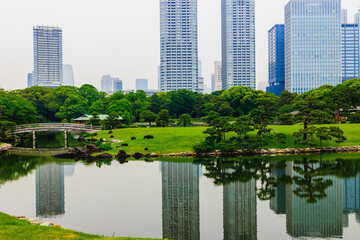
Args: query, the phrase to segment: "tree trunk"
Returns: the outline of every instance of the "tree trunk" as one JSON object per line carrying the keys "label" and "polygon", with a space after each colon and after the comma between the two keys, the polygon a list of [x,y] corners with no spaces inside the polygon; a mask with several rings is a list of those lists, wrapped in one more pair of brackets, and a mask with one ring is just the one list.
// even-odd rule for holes
{"label": "tree trunk", "polygon": [[336,115],[336,124],[339,124],[340,118],[340,111],[338,108]]}
{"label": "tree trunk", "polygon": [[[304,121],[304,130],[306,130],[307,129],[309,124],[308,121]],[[307,135],[306,131],[303,135],[303,141],[306,141],[307,139]]]}

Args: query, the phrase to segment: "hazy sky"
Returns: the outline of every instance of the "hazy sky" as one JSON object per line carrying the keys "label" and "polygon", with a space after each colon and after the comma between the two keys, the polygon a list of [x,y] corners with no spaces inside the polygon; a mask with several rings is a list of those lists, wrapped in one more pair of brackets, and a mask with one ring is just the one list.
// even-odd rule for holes
{"label": "hazy sky", "polygon": [[[0,0],[0,87],[7,89],[15,89],[27,87],[27,73],[33,70],[33,47],[32,28],[36,25],[47,25],[60,26],[63,30],[63,56],[65,64],[72,64],[74,71],[76,87],[88,83],[99,88],[101,76],[107,74],[118,77],[124,81],[124,89],[131,89],[135,87],[135,78],[149,78],[149,88],[157,88],[157,71],[160,57],[159,8],[159,0],[31,0]],[[199,57],[203,65],[203,73],[206,83],[210,87],[211,75],[214,70],[214,61],[221,60],[221,18],[220,6],[221,0],[198,0],[199,28]],[[256,0],[256,32],[257,82],[267,81],[267,31],[275,24],[284,22],[283,11],[285,4],[290,0]],[[348,9],[349,22],[353,22],[354,15],[360,7],[360,2],[356,0],[342,0],[343,8]]]}

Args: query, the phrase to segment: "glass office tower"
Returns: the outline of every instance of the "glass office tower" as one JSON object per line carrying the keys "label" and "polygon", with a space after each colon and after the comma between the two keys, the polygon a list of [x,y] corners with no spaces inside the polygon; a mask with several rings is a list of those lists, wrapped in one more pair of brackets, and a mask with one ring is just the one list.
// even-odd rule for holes
{"label": "glass office tower", "polygon": [[235,86],[245,86],[254,89],[256,88],[256,77],[255,54],[255,0],[222,0],[222,4],[221,8],[222,14],[222,86],[224,90]]}
{"label": "glass office tower", "polygon": [[359,28],[358,24],[342,24],[342,80],[344,81],[360,77],[359,56]]}
{"label": "glass office tower", "polygon": [[62,29],[57,27],[41,26],[37,26],[33,28],[34,54],[34,85],[38,86],[53,87],[57,87],[62,85],[63,77],[63,67],[62,44]]}
{"label": "glass office tower", "polygon": [[142,90],[147,91],[149,89],[148,84],[148,79],[136,79],[136,90]]}
{"label": "glass office tower", "polygon": [[197,9],[197,0],[160,0],[160,18],[161,48],[160,53],[161,57],[160,70],[160,91],[170,91],[184,89],[195,91],[198,91],[198,44]]}
{"label": "glass office tower", "polygon": [[269,87],[267,87],[267,92],[271,92],[277,96],[279,96],[285,88],[285,49],[284,28],[284,24],[276,24],[268,33],[268,54],[269,76]]}
{"label": "glass office tower", "polygon": [[291,0],[285,7],[285,89],[291,92],[303,93],[319,87],[323,85],[336,85],[342,83],[342,75],[341,50],[342,46],[341,39],[341,0]]}

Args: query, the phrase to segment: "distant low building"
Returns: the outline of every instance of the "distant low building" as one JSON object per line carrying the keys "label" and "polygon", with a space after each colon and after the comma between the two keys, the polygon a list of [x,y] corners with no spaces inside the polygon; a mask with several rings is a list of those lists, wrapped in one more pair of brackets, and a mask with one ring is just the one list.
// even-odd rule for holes
{"label": "distant low building", "polygon": [[[86,114],[78,118],[74,119],[75,123],[78,124],[87,124],[88,120],[89,122],[90,120],[93,116],[94,115],[88,115]],[[102,121],[106,119],[110,115],[104,114],[99,114],[98,116],[100,121]],[[123,119],[120,115],[118,120],[123,121]]]}

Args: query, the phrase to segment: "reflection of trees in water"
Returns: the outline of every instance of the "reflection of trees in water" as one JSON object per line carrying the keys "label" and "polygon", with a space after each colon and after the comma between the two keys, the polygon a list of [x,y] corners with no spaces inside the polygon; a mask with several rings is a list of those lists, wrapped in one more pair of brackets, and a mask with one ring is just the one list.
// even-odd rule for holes
{"label": "reflection of trees in water", "polygon": [[[297,196],[304,199],[309,203],[316,203],[317,201],[326,197],[326,189],[332,186],[332,180],[325,177],[328,176],[334,176],[342,178],[348,178],[357,174],[360,170],[360,161],[354,160],[346,160],[338,159],[334,161],[323,161],[321,155],[302,157],[302,159],[293,161],[292,176],[285,174],[278,178],[273,176],[273,172],[277,170],[284,170],[286,166],[286,160],[278,161],[270,161],[273,159],[267,158],[239,159],[240,160],[218,159],[198,159],[194,162],[205,166],[206,170],[205,176],[214,180],[215,185],[224,185],[236,182],[247,182],[253,179],[260,181],[257,190],[257,195],[260,200],[268,200],[274,198],[276,187],[282,185],[294,184],[295,186],[293,193]],[[314,159],[318,157],[321,159]],[[271,164],[275,162],[277,164]]]}

